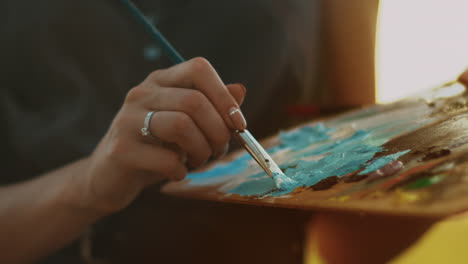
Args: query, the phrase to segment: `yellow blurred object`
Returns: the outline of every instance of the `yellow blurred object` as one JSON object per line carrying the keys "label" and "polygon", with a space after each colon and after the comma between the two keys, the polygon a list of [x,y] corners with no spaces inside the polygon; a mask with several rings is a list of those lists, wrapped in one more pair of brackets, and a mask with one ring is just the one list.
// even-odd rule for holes
{"label": "yellow blurred object", "polygon": [[[467,248],[468,242],[468,214],[457,216],[440,222],[433,227],[416,243],[400,255],[394,258],[390,263],[393,264],[416,264],[420,263],[429,264],[435,264],[446,263],[455,264],[468,263],[468,252]],[[327,262],[320,256],[313,230],[309,229],[307,232],[307,240],[304,259],[306,264],[326,264]]]}
{"label": "yellow blurred object", "polygon": [[412,192],[404,191],[401,189],[397,189],[395,192],[395,193],[398,203],[412,203],[421,200],[422,198],[427,196],[427,194],[418,192]]}
{"label": "yellow blurred object", "polygon": [[391,263],[394,264],[412,264],[416,263],[433,264],[448,263],[452,264],[463,263],[468,263],[468,252],[467,248],[468,242],[468,214],[464,214],[464,215],[453,217],[439,223],[432,227],[420,241],[407,250],[400,256],[394,259]]}
{"label": "yellow blurred object", "polygon": [[307,264],[326,264],[326,263],[320,255],[317,241],[314,230],[313,229],[313,225],[310,224],[307,226],[306,233],[304,252],[304,263]]}

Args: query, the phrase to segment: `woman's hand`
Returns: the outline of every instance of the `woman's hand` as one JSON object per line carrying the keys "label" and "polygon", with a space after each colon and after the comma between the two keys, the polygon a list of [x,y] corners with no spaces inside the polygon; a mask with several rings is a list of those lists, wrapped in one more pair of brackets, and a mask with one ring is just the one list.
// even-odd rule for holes
{"label": "woman's hand", "polygon": [[[238,84],[226,86],[208,61],[202,58],[196,58],[168,69],[153,72],[139,85],[128,92],[124,103],[108,131],[88,160],[86,174],[75,178],[80,206],[108,213],[124,208],[147,186],[162,178],[181,180],[187,175],[187,167],[195,168],[204,164],[210,157],[219,158],[227,152],[231,131],[237,129],[246,129],[246,122],[238,108],[245,95],[245,88]],[[154,111],[149,124],[149,129],[154,138],[142,135],[140,131],[144,124],[145,117],[149,111]]]}

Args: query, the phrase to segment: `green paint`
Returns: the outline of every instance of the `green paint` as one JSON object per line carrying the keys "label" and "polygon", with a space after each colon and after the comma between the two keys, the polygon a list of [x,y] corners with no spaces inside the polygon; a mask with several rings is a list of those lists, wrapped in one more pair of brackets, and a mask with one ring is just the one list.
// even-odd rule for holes
{"label": "green paint", "polygon": [[443,180],[443,176],[441,175],[434,175],[436,176],[427,177],[420,179],[414,181],[408,184],[404,187],[404,189],[411,190],[425,188],[440,182]]}

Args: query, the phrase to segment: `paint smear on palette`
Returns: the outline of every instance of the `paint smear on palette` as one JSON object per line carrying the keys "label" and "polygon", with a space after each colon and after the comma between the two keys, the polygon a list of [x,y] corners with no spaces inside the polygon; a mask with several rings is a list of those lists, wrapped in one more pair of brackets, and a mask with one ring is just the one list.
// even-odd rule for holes
{"label": "paint smear on palette", "polygon": [[248,166],[248,161],[252,159],[248,153],[244,153],[244,154],[237,158],[229,162],[223,163],[218,164],[206,171],[195,173],[189,173],[186,178],[190,180],[190,185],[202,185],[211,184],[223,181],[225,178],[220,176],[225,176],[227,177],[233,175],[238,174],[244,171]]}
{"label": "paint smear on palette", "polygon": [[[348,137],[331,139],[335,132],[333,128],[328,128],[321,124],[313,126],[307,126],[288,132],[281,132],[280,137],[280,143],[276,146],[267,150],[270,154],[283,150],[289,159],[279,165],[286,175],[297,183],[284,189],[278,190],[272,177],[268,177],[263,171],[249,176],[241,183],[227,191],[227,193],[245,196],[255,196],[259,197],[270,196],[279,196],[291,193],[298,187],[310,187],[327,178],[334,176],[340,177],[361,169],[365,173],[374,171],[405,154],[410,150],[406,150],[372,160],[375,154],[384,150],[381,145],[400,131],[380,133],[378,131],[358,130]],[[196,184],[213,183],[213,179],[222,175],[232,175],[241,173],[249,166],[250,156],[243,155],[234,161],[218,165],[207,171],[195,174],[189,174],[190,184]]]}
{"label": "paint smear on palette", "polygon": [[280,148],[289,148],[294,151],[302,149],[312,144],[322,141],[327,140],[331,137],[327,134],[333,131],[333,129],[325,127],[322,123],[320,123],[314,126],[306,126],[294,131],[288,132],[280,132],[279,136],[280,140]]}
{"label": "paint smear on palette", "polygon": [[[281,150],[288,149],[298,150],[318,142],[329,139],[328,133],[334,130],[330,128],[327,128],[321,123],[314,126],[306,126],[294,131],[288,132],[280,132],[280,143],[276,146],[270,148],[266,150],[269,154],[273,154]],[[191,185],[199,185],[212,184],[224,181],[224,177],[220,176],[229,176],[239,174],[248,168],[249,162],[253,161],[251,157],[248,153],[244,153],[243,155],[229,162],[223,163],[219,163],[210,169],[206,171],[195,173],[191,173],[187,175],[186,179],[189,179]],[[267,175],[263,171],[261,172],[250,176],[250,178],[255,178],[265,176]]]}
{"label": "paint smear on palette", "polygon": [[385,165],[395,160],[409,152],[411,150],[404,150],[406,151],[402,151],[389,155],[378,158],[373,161],[368,163],[366,168],[362,171],[358,175],[363,175],[379,169],[383,167]]}

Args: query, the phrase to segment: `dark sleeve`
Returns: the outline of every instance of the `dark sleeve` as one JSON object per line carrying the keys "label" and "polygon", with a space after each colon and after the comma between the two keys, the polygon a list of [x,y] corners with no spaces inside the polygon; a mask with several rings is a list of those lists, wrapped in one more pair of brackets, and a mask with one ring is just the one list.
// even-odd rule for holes
{"label": "dark sleeve", "polygon": [[9,172],[1,176],[5,181],[11,182],[25,179],[56,168],[90,153],[106,131],[113,117],[118,110],[128,89],[143,79],[148,73],[142,57],[141,39],[142,33],[133,27],[121,10],[110,1],[79,0],[75,1],[47,0],[43,1],[23,0],[10,0],[1,2],[6,6],[5,10],[7,23],[3,24],[0,54],[1,99],[0,112],[2,120],[2,138],[6,141],[2,151],[6,156],[10,167]]}
{"label": "dark sleeve", "polygon": [[[2,171],[0,175],[0,185],[22,181],[58,167],[89,154],[104,134],[122,102],[127,90],[148,74],[147,66],[143,60],[140,37],[143,33],[132,27],[120,10],[108,1],[82,0],[78,1],[60,0],[0,0],[0,137],[1,141],[0,152]],[[59,252],[45,259],[40,263],[80,263],[77,241]]]}
{"label": "dark sleeve", "polygon": [[9,127],[8,120],[5,115],[4,107],[7,85],[6,81],[7,75],[8,64],[6,60],[7,52],[5,52],[7,48],[8,38],[6,37],[9,23],[9,6],[7,0],[0,0],[0,137],[1,141],[0,152],[0,163],[2,167],[2,174],[0,174],[0,185],[7,181],[8,176],[13,169],[13,164],[14,158],[12,154],[13,148],[9,137],[8,128]]}

